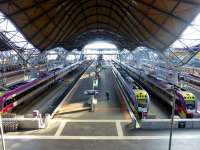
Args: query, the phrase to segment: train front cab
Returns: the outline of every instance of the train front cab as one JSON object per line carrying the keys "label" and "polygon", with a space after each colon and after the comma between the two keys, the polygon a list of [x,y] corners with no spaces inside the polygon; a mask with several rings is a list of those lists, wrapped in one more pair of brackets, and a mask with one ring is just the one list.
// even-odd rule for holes
{"label": "train front cab", "polygon": [[177,101],[176,99],[176,113],[178,113],[180,117],[185,118],[193,118],[193,114],[196,113],[197,113],[197,102],[196,98],[193,93],[185,91],[177,91],[178,99]]}
{"label": "train front cab", "polygon": [[147,117],[148,113],[149,101],[149,97],[148,93],[144,90],[140,89],[136,89],[135,91],[136,99],[138,103],[138,110],[139,114],[143,117]]}

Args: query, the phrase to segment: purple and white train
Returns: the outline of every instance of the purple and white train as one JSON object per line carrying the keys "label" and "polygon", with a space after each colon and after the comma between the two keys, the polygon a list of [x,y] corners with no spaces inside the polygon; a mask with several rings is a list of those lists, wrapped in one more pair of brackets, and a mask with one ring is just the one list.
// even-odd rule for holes
{"label": "purple and white train", "polygon": [[63,77],[67,74],[73,70],[74,70],[86,61],[81,61],[79,62],[78,62],[68,66],[65,68],[53,71],[46,75],[47,76],[42,77],[29,81],[25,82],[17,87],[13,89],[6,91],[1,91],[0,100],[0,111],[3,113],[9,112],[14,108],[25,101],[22,97],[35,90],[40,87],[45,86],[51,85],[53,83]]}

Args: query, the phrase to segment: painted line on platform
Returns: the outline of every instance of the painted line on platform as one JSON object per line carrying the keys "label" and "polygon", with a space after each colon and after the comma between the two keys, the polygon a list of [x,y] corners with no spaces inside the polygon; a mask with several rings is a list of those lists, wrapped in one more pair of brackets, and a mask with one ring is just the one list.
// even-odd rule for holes
{"label": "painted line on platform", "polygon": [[55,134],[55,136],[60,136],[66,124],[66,122],[61,122],[61,123]]}
{"label": "painted line on platform", "polygon": [[[21,136],[18,135],[14,136],[5,136],[3,137],[7,140],[22,139],[27,139],[31,140],[35,139],[42,140],[42,139],[47,140],[47,139],[49,140],[53,139],[51,140],[163,140],[168,140],[169,138],[169,136],[37,136],[23,135]],[[179,140],[194,139],[199,139],[200,137],[200,135],[175,135],[174,134],[173,139]]]}
{"label": "painted line on platform", "polygon": [[68,119],[58,119],[60,118],[56,119],[58,118],[51,120],[51,122],[93,122],[102,123],[100,122],[105,123],[103,122],[108,123],[124,122],[131,123],[131,120],[108,120],[110,119],[106,120],[99,120],[101,119],[97,120],[86,120],[88,119],[83,120],[79,120],[73,119],[74,120]]}
{"label": "painted line on platform", "polygon": [[121,122],[117,121],[116,122],[116,127],[119,138],[120,137],[124,136],[123,135],[123,130],[122,129]]}
{"label": "painted line on platform", "polygon": [[61,102],[53,112],[51,116],[53,119],[54,117],[55,116],[59,116],[59,114],[57,115],[56,114],[66,101],[66,103],[67,103],[74,93],[74,89],[76,91],[78,88],[80,84],[80,79],[78,79],[78,80],[68,93],[63,99]]}

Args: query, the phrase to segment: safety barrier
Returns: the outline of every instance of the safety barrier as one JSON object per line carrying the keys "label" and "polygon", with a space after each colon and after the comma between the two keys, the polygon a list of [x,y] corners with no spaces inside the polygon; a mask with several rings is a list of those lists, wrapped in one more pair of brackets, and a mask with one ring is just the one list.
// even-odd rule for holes
{"label": "safety barrier", "polygon": [[[171,125],[171,119],[142,119],[140,123],[140,128],[143,129],[170,129]],[[189,129],[200,129],[200,119],[174,119],[174,121],[173,128],[176,129],[184,128]]]}
{"label": "safety barrier", "polygon": [[2,113],[1,116],[3,118],[15,118],[16,116],[16,114],[12,113]]}
{"label": "safety barrier", "polygon": [[19,126],[19,122],[16,120],[15,120],[11,119],[13,120],[9,119],[10,120],[4,119],[2,117],[2,124],[4,132],[13,132],[18,130]]}
{"label": "safety barrier", "polygon": [[19,130],[36,129],[40,129],[45,127],[45,122],[44,124],[43,118],[2,118],[2,125],[5,133],[6,132],[13,132]]}
{"label": "safety barrier", "polygon": [[17,114],[9,113],[4,113],[6,114],[1,114],[2,127],[3,127],[4,132],[13,132],[19,130],[33,129],[37,129],[44,128],[46,124],[44,123],[46,123],[44,119],[40,116],[41,117],[35,117],[32,115],[22,116],[24,115],[20,116],[15,115]]}
{"label": "safety barrier", "polygon": [[16,117],[16,114],[10,113],[4,113],[6,114],[1,114],[2,127],[3,127],[4,132],[10,132],[17,131],[19,126],[18,120],[17,122],[14,118]]}

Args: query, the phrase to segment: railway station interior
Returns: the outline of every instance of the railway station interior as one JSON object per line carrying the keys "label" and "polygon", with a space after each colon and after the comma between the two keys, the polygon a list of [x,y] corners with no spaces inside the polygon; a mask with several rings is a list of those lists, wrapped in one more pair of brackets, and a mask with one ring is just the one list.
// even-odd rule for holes
{"label": "railway station interior", "polygon": [[0,0],[0,135],[0,150],[67,150],[155,150],[199,150],[200,144],[200,0]]}

